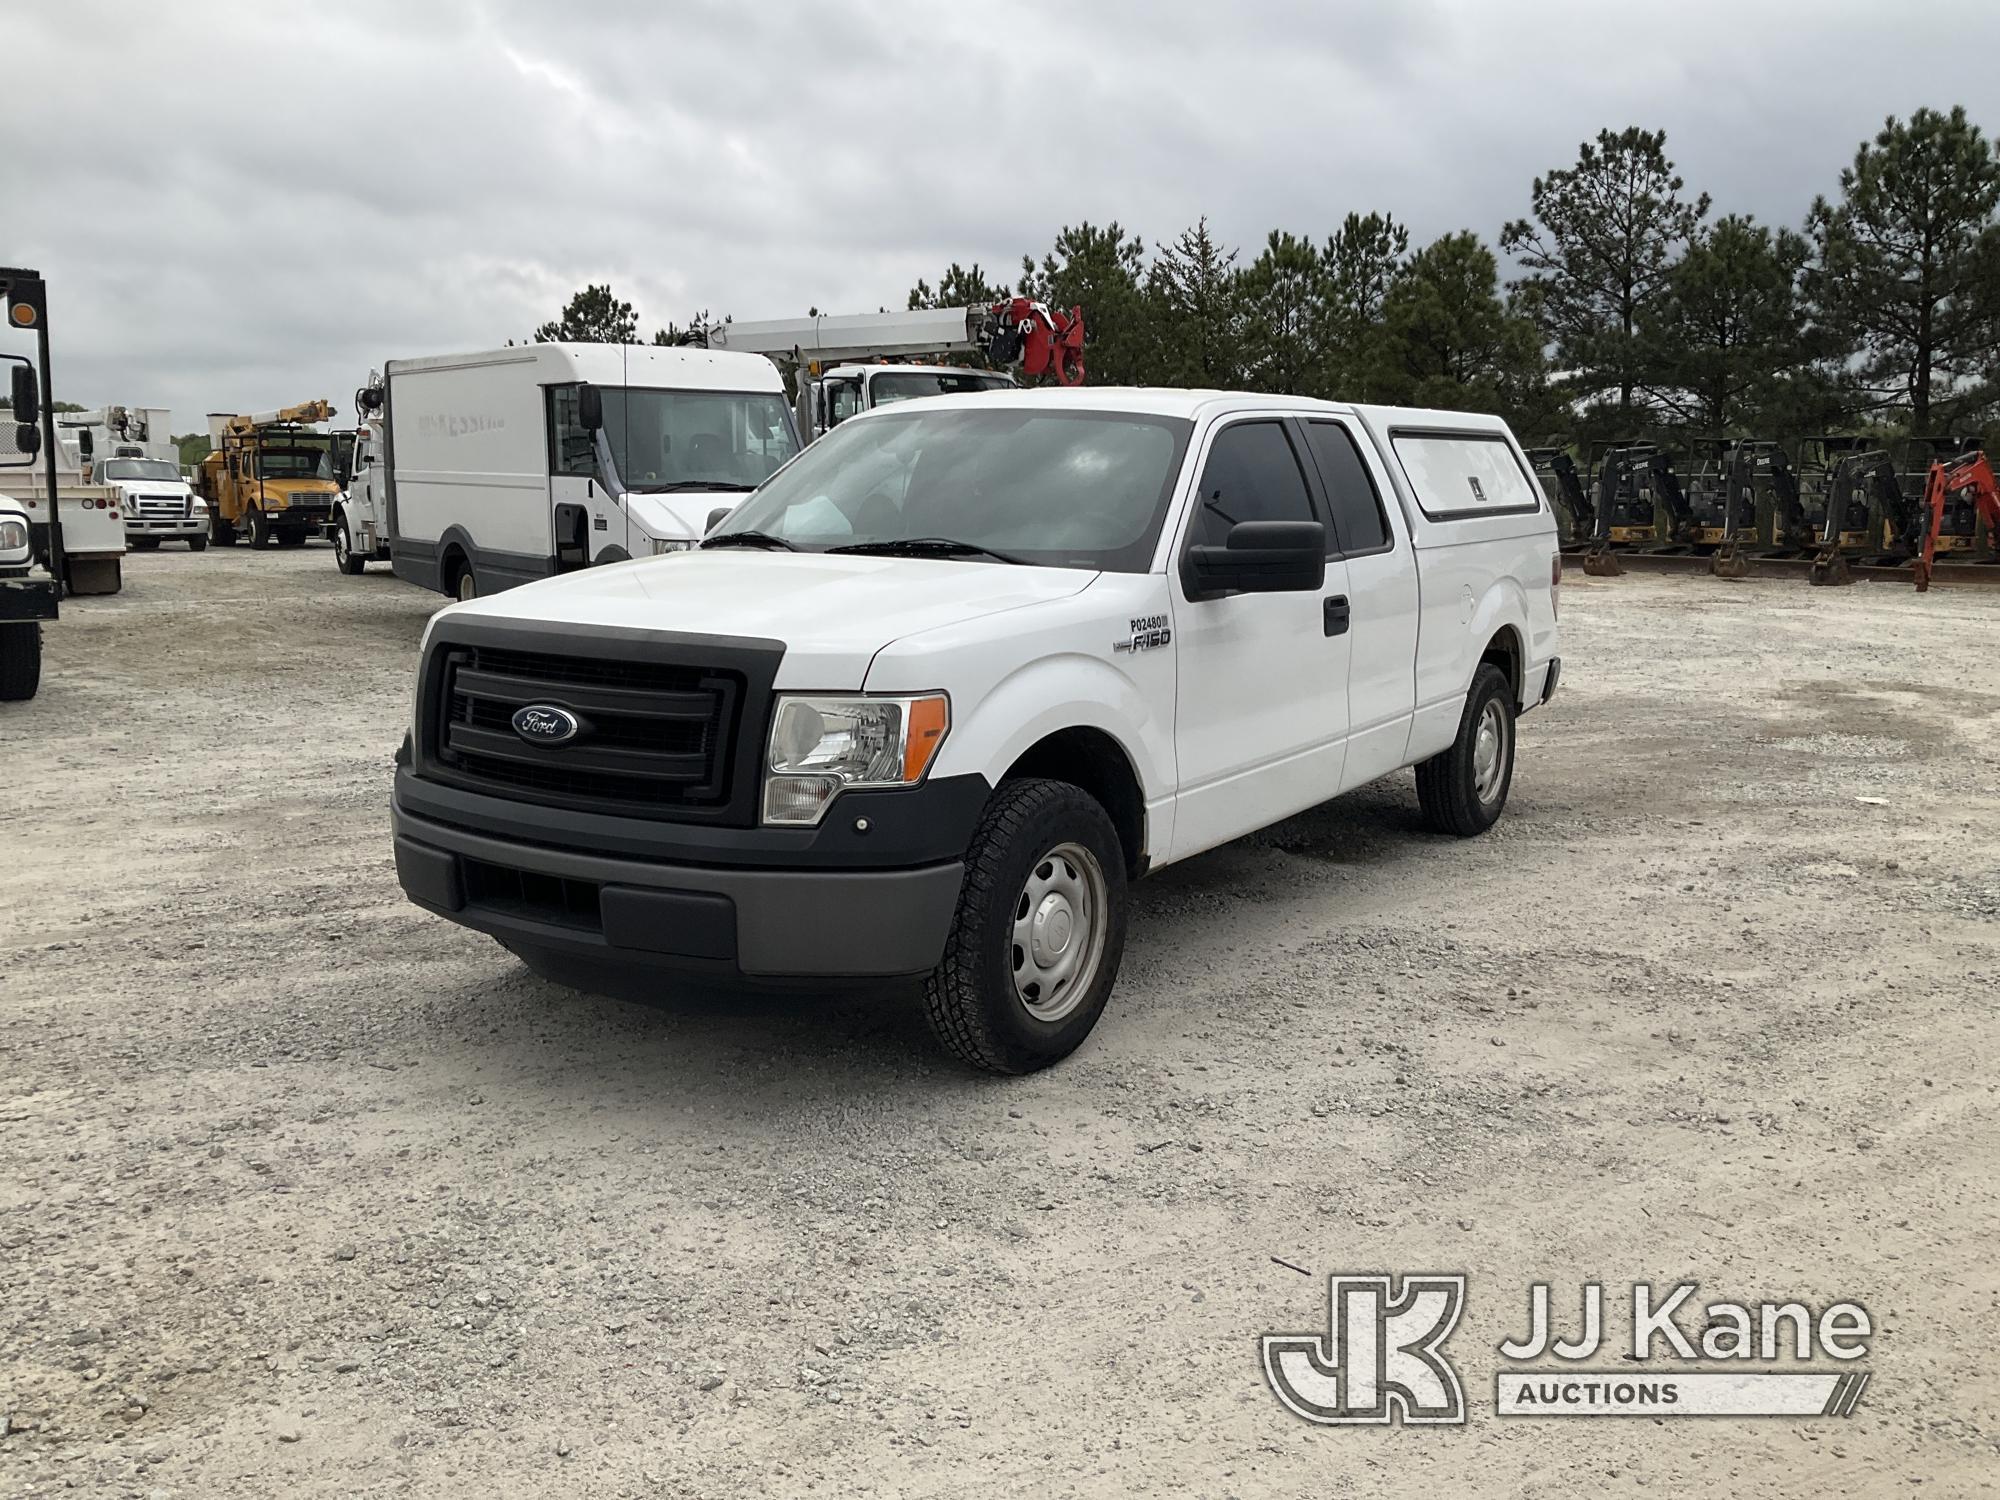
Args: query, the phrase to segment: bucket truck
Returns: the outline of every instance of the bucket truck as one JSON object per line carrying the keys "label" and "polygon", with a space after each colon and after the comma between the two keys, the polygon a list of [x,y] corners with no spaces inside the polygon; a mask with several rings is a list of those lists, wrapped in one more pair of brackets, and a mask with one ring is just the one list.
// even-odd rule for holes
{"label": "bucket truck", "polygon": [[166,409],[116,405],[88,411],[60,413],[56,419],[59,432],[76,451],[81,472],[91,483],[109,488],[123,522],[127,543],[133,550],[154,550],[165,540],[184,541],[193,552],[208,546],[208,508],[183,477],[171,431],[171,413]]}
{"label": "bucket truck", "polygon": [[195,491],[208,507],[211,538],[220,545],[233,545],[246,530],[255,546],[263,546],[275,537],[282,546],[297,546],[326,525],[340,489],[334,473],[334,444],[325,427],[337,410],[321,398],[261,414],[211,413],[209,419],[212,449],[197,471]]}

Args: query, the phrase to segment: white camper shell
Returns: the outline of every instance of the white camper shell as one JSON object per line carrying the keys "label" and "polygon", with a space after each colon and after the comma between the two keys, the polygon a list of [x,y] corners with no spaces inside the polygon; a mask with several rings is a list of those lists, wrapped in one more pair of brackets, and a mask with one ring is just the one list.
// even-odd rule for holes
{"label": "white camper shell", "polygon": [[463,599],[586,566],[688,549],[719,512],[726,512],[799,450],[797,433],[778,370],[761,356],[689,348],[540,343],[479,353],[390,361],[383,368],[380,452],[365,444],[348,500],[332,524],[350,528],[346,556],[365,559],[387,552],[397,576]]}

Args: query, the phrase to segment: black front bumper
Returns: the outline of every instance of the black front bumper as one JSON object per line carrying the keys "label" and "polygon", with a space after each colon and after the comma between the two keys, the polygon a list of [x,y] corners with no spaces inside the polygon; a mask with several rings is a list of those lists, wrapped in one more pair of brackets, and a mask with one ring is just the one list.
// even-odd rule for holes
{"label": "black front bumper", "polygon": [[58,617],[58,590],[53,578],[9,577],[0,579],[0,623],[14,623],[53,620]]}
{"label": "black front bumper", "polygon": [[[731,830],[566,814],[432,784],[399,768],[392,817],[398,876],[408,897],[420,906],[508,943],[594,962],[759,979],[878,978],[925,973],[941,956],[963,881],[962,855],[988,790],[982,778],[955,778],[905,792],[846,794],[818,830]],[[853,825],[865,815],[869,831],[856,835]]]}

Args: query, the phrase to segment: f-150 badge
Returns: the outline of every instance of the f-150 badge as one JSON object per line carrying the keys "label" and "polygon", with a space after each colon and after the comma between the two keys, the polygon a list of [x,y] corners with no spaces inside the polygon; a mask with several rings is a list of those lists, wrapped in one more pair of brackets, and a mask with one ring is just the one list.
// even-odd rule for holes
{"label": "f-150 badge", "polygon": [[1143,617],[1135,617],[1130,620],[1131,637],[1115,643],[1113,647],[1114,653],[1135,653],[1169,645],[1172,639],[1168,616],[1162,613]]}

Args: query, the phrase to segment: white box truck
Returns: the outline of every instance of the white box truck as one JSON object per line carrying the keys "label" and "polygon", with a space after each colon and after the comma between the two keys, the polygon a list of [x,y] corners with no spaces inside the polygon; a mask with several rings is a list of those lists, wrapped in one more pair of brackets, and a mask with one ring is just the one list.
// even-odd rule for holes
{"label": "white box truck", "polygon": [[1106,1005],[1126,938],[1127,882],[1409,766],[1430,828],[1475,836],[1500,818],[1513,776],[1516,715],[1548,700],[1558,684],[1557,528],[1523,453],[1497,417],[1197,391],[1094,389],[945,396],[880,408],[842,422],[707,534],[698,551],[545,582],[434,614],[421,650],[414,726],[397,760],[392,815],[397,871],[414,902],[501,941],[538,973],[584,988],[662,987],[671,971],[794,983],[923,975],[928,1014],[944,1045],[975,1067],[1013,1073],[1049,1065],[1079,1045]]}
{"label": "white box truck", "polygon": [[762,356],[691,348],[539,343],[486,352],[386,362],[379,385],[365,392],[362,415],[378,410],[379,445],[365,437],[357,443],[354,476],[329,525],[342,571],[358,572],[368,560],[387,557],[398,576],[463,600],[581,567],[691,548],[709,525],[798,452],[798,436],[779,371]]}

